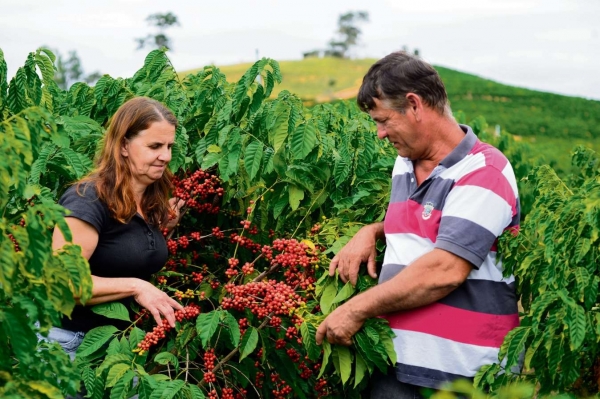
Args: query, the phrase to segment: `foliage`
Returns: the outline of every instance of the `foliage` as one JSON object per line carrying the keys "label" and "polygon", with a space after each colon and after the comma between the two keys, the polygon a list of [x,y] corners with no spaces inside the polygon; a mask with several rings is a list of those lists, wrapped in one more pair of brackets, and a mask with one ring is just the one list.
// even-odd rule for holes
{"label": "foliage", "polygon": [[[600,152],[600,101],[565,96],[520,88],[502,84],[470,74],[442,67],[435,66],[445,84],[453,111],[464,114],[464,120],[469,121],[483,114],[490,126],[500,125],[502,132],[514,135],[516,140],[528,143],[531,149],[531,155],[554,168],[562,178],[571,173],[570,159],[565,148],[570,150],[579,145],[584,145]],[[357,60],[328,58],[309,58],[299,61],[281,61],[283,83],[273,90],[273,96],[278,95],[279,91],[287,90],[299,96],[306,105],[340,99],[351,99],[356,96],[364,75],[376,59],[364,59]],[[237,80],[251,64],[239,64],[221,67],[221,71],[232,81]],[[330,80],[336,81],[335,92],[331,93]]]}
{"label": "foliage", "polygon": [[[500,241],[507,273],[514,273],[518,279],[518,288],[524,312],[520,326],[507,335],[498,358],[504,362],[502,367],[498,365],[485,366],[479,373],[476,382],[482,386],[503,384],[507,380],[529,380],[539,383],[541,395],[553,392],[571,392],[578,396],[587,396],[598,392],[600,321],[598,310],[599,258],[598,248],[600,232],[599,216],[600,192],[598,159],[592,151],[579,147],[573,154],[573,162],[580,172],[566,180],[560,179],[550,167],[544,166],[535,169],[528,177],[528,182],[533,187],[535,202],[517,237],[505,236]],[[523,372],[518,374],[520,356],[524,352]]]}
{"label": "foliage", "polygon": [[[51,234],[46,233],[43,239],[26,239],[22,231],[39,227],[44,230],[63,225],[60,208],[53,204],[70,183],[88,174],[109,117],[129,98],[142,95],[155,98],[173,110],[179,122],[170,166],[182,183],[193,176],[218,176],[218,188],[208,197],[188,204],[186,216],[170,243],[174,258],[156,283],[188,304],[176,331],[158,325],[150,337],[136,326],[121,332],[109,325],[88,333],[78,353],[80,375],[91,396],[126,397],[136,390],[141,397],[218,395],[228,398],[230,386],[246,390],[247,396],[284,395],[312,396],[315,392],[357,396],[374,368],[384,369],[391,360],[390,329],[379,320],[369,321],[351,348],[314,345],[314,332],[323,314],[321,307],[331,310],[355,292],[331,277],[316,281],[323,272],[324,247],[338,248],[360,225],[382,219],[387,202],[390,170],[396,154],[391,146],[376,139],[374,124],[352,104],[325,104],[308,110],[295,95],[283,90],[275,100],[266,101],[281,77],[278,63],[264,58],[256,63],[233,85],[216,67],[207,67],[180,80],[162,49],[147,55],[144,65],[132,78],[101,77],[94,87],[78,82],[65,92],[52,80],[54,55],[46,49],[31,54],[8,85],[3,79],[0,107],[8,137],[22,137],[33,148],[25,166],[7,157],[5,186],[11,188],[5,202],[8,215],[25,215],[25,230],[8,227],[25,254],[35,250],[37,262],[30,256],[17,272],[11,269],[3,281],[4,295],[10,295],[10,278],[20,278],[28,266],[52,275],[53,280],[42,281],[50,299],[39,302],[58,306],[55,312],[29,318],[20,310],[21,324],[34,332],[33,320],[40,319],[42,334],[75,304],[66,289],[71,289],[83,302],[89,295],[89,276],[83,260],[74,249],[68,249],[72,265],[55,262],[72,273],[58,273],[49,260]],[[26,345],[39,362],[21,374],[32,382],[41,375],[54,386],[46,398],[74,392],[77,382],[64,355],[50,374],[39,358],[50,353],[36,350],[32,332],[25,340],[15,340],[18,353],[5,352],[8,370],[17,370],[20,353]],[[258,315],[247,309],[231,308],[226,299],[236,298],[236,290],[257,289],[258,285],[265,294],[280,289],[297,299],[291,313]],[[290,253],[299,246],[311,262],[281,266],[278,256]],[[95,309],[103,314],[123,319],[128,317],[115,303]],[[266,245],[274,250],[273,260],[246,247],[252,242],[261,249]],[[198,225],[219,228],[226,236],[213,232],[199,239]],[[17,377],[2,374],[6,392],[12,389]],[[215,368],[223,373],[206,378],[212,354],[215,358]],[[308,235],[314,228],[312,241],[292,245],[296,237]],[[282,352],[273,347],[287,335],[292,336]],[[31,207],[28,201],[34,193],[44,208]],[[269,235],[275,234],[288,245],[281,250]],[[8,146],[22,154],[24,146],[13,139]],[[190,269],[203,274],[204,283],[195,282]],[[261,370],[265,375],[262,387],[257,386],[256,375]],[[41,209],[45,224],[31,222]],[[26,136],[20,126],[34,123]],[[250,242],[247,238],[254,228],[258,231]],[[5,226],[21,221],[15,216]],[[133,376],[139,377],[139,385],[133,386]],[[7,309],[16,306],[7,298]],[[358,289],[369,287],[366,279]],[[13,124],[22,130],[7,130]],[[6,238],[3,245],[14,245]],[[247,325],[236,324],[245,318]]]}
{"label": "foliage", "polygon": [[158,49],[164,47],[168,49],[172,47],[170,38],[165,34],[164,30],[174,26],[179,26],[180,24],[176,15],[171,12],[165,13],[157,13],[149,15],[146,19],[146,21],[149,25],[158,29],[158,32],[154,34],[149,34],[143,38],[137,38],[136,40],[138,44],[138,50],[147,47]]}
{"label": "foliage", "polygon": [[0,219],[0,343],[0,396],[4,398],[17,398],[62,397],[61,391],[72,394],[76,392],[77,375],[68,357],[58,345],[41,344],[45,349],[39,350],[37,332],[46,333],[49,327],[58,323],[62,314],[70,314],[78,297],[84,303],[91,295],[91,279],[86,261],[80,256],[80,247],[68,246],[58,253],[52,252],[50,231],[56,223],[66,236],[71,236],[62,214],[62,208],[54,203],[47,187],[43,187],[28,179],[36,167],[37,161],[49,143],[69,143],[69,138],[58,126],[48,109],[54,105],[50,92],[57,88],[52,78],[52,59],[44,50],[30,54],[24,67],[20,68],[9,85],[6,80],[6,63],[0,49],[0,146],[3,156],[0,162],[0,189],[3,194],[0,200],[2,215]]}

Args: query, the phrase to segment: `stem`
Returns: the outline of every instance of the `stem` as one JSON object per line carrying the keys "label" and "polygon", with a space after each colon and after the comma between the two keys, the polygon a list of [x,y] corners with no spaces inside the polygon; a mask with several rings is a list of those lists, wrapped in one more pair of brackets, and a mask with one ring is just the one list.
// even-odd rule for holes
{"label": "stem", "polygon": [[[228,354],[223,358],[219,362],[211,371],[215,373],[222,368],[224,364],[228,362],[233,356],[239,352],[239,347],[236,347]],[[257,329],[259,331],[263,329],[268,323],[270,319],[273,315],[275,313],[271,312],[265,319]],[[197,386],[202,387],[206,384],[203,379]]]}
{"label": "stem", "polygon": [[185,380],[186,384],[188,382],[189,368],[189,350],[187,346],[186,347],[186,365],[185,376]]}
{"label": "stem", "polygon": [[312,208],[316,202],[320,197],[324,191],[325,189],[323,188],[315,198],[303,217],[290,237],[293,238],[300,227],[308,215],[309,215]]}

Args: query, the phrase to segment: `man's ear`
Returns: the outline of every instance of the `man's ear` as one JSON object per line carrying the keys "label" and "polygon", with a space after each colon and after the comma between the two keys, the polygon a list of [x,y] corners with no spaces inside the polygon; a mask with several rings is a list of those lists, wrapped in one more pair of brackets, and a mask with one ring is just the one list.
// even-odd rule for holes
{"label": "man's ear", "polygon": [[407,93],[406,97],[408,104],[407,108],[408,112],[412,113],[417,121],[420,122],[421,118],[421,114],[423,110],[423,104],[422,100],[420,96],[414,93]]}

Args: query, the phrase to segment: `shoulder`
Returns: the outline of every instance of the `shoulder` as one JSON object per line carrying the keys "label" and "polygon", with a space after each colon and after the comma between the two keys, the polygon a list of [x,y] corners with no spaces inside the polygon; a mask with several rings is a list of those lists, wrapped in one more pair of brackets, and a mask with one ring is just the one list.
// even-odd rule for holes
{"label": "shoulder", "polygon": [[73,217],[82,220],[91,224],[100,232],[103,224],[109,219],[110,215],[109,211],[106,205],[99,199],[93,182],[85,182],[83,183],[77,183],[68,188],[59,200],[59,204],[69,211],[66,216]]}
{"label": "shoulder", "polygon": [[82,183],[76,183],[69,187],[64,193],[59,200],[59,204],[63,205],[64,202],[69,202],[74,200],[78,200],[88,202],[100,201],[97,194],[96,188],[94,183],[90,182],[84,182]]}
{"label": "shoulder", "polygon": [[472,158],[473,161],[478,161],[482,166],[489,167],[502,171],[506,168],[510,166],[510,162],[502,152],[490,144],[477,140],[477,141],[471,150],[468,155]]}

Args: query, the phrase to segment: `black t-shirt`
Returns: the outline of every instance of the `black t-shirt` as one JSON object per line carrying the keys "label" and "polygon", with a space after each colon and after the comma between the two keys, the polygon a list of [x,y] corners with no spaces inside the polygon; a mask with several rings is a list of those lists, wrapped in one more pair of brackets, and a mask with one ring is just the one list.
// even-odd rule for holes
{"label": "black t-shirt", "polygon": [[[158,272],[164,265],[168,257],[168,253],[165,238],[157,227],[149,224],[137,213],[128,223],[122,223],[111,217],[108,207],[98,198],[93,184],[80,185],[77,191],[77,184],[69,188],[59,200],[59,204],[71,211],[66,217],[73,217],[89,223],[98,231],[99,237],[97,246],[89,260],[91,274],[100,277],[133,277],[148,281],[153,273]],[[90,308],[78,305],[74,310],[70,319],[64,317],[62,321],[62,327],[69,330],[86,332],[95,327],[112,324],[119,328],[126,328],[130,323],[113,319],[106,318],[91,311]],[[131,312],[132,296],[120,300]]]}

